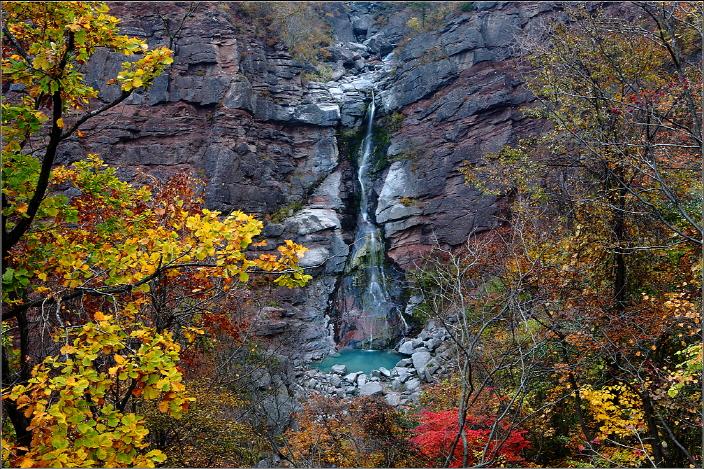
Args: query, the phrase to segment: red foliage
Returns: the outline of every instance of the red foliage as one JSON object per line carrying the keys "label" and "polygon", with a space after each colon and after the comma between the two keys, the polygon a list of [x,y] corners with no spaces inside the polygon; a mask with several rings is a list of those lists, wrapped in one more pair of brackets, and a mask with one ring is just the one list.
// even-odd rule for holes
{"label": "red foliage", "polygon": [[[485,461],[498,460],[502,462],[519,464],[524,462],[520,452],[529,447],[529,443],[524,436],[527,431],[519,430],[511,430],[510,425],[502,421],[497,424],[494,433],[490,439],[491,430],[494,419],[490,417],[479,417],[467,415],[464,431],[467,437],[468,447],[467,465],[475,465],[486,447]],[[418,447],[422,454],[430,458],[444,460],[447,456],[459,430],[458,416],[458,408],[436,412],[425,411],[420,414],[421,424],[414,429],[415,436],[409,440]],[[462,467],[463,451],[463,445],[460,439],[455,447],[452,460],[449,467]]]}
{"label": "red foliage", "polygon": [[244,320],[238,322],[234,319],[220,313],[203,313],[203,327],[213,335],[219,333],[223,334],[233,339],[240,339],[242,334],[250,324]]}

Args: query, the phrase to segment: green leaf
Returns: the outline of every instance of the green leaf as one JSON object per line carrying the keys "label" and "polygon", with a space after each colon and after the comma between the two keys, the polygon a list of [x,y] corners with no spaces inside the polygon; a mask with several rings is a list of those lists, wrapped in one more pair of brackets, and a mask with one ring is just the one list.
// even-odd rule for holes
{"label": "green leaf", "polygon": [[65,435],[60,434],[56,434],[52,437],[51,441],[53,448],[58,449],[62,449],[68,447],[69,443],[65,436]]}
{"label": "green leaf", "polygon": [[167,457],[164,453],[159,450],[152,450],[145,455],[146,457],[151,459],[156,462],[161,463],[165,462],[167,458]]}
{"label": "green leaf", "polygon": [[91,429],[92,431],[92,426],[87,423],[83,422],[84,423],[79,423],[77,426],[78,431],[83,434],[88,433]]}
{"label": "green leaf", "polygon": [[132,461],[133,456],[129,454],[123,453],[118,453],[116,457],[117,461],[123,464],[130,464]]}
{"label": "green leaf", "polygon": [[11,268],[8,268],[2,276],[2,281],[4,288],[5,286],[9,286],[12,284],[15,270]]}

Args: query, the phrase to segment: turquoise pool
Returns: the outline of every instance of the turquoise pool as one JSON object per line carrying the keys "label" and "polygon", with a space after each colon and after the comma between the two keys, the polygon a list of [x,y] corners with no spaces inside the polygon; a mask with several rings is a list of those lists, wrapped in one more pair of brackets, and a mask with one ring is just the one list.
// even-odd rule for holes
{"label": "turquoise pool", "polygon": [[381,367],[389,369],[393,368],[404,356],[398,353],[391,351],[348,349],[344,349],[335,355],[331,355],[320,361],[311,363],[311,367],[319,369],[323,371],[329,371],[333,365],[342,364],[347,366],[347,373],[356,372],[368,373]]}

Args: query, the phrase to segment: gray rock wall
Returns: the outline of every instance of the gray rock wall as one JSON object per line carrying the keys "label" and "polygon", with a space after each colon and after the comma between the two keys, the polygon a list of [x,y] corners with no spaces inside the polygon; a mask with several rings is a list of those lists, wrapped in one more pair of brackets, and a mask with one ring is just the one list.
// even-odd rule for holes
{"label": "gray rock wall", "polygon": [[[304,65],[293,60],[281,44],[269,45],[233,4],[204,2],[175,42],[175,64],[147,93],[139,94],[84,127],[88,138],[66,142],[60,153],[64,161],[76,160],[88,152],[100,153],[108,162],[118,164],[127,178],[142,170],[163,178],[181,171],[193,171],[207,179],[206,202],[210,207],[227,212],[238,208],[264,217],[287,207],[303,207],[282,221],[268,226],[265,234],[273,243],[289,237],[311,248],[302,262],[317,278],[303,291],[277,293],[281,306],[262,310],[256,327],[259,334],[291,345],[293,356],[306,359],[322,356],[334,347],[328,310],[351,243],[355,182],[349,155],[340,155],[337,132],[360,126],[372,88],[376,89],[380,113],[403,122],[398,129],[391,132],[385,167],[376,183],[376,218],[383,225],[390,258],[403,268],[410,268],[436,241],[448,247],[460,246],[471,232],[492,229],[496,224],[497,201],[464,184],[458,169],[464,161],[476,161],[483,155],[536,130],[539,125],[524,118],[519,110],[532,99],[521,83],[521,71],[511,45],[516,34],[553,10],[551,5],[476,1],[477,10],[456,15],[440,30],[421,33],[410,39],[406,24],[409,14],[386,2],[330,3],[328,19],[337,42],[329,48],[333,82],[307,84],[302,78]],[[175,21],[184,16],[184,3],[112,2],[112,13],[122,18],[125,33],[145,37],[152,46],[169,44],[160,15]],[[86,77],[98,86],[105,101],[116,97],[118,89],[102,84],[116,73],[120,59],[99,51],[87,68]]]}

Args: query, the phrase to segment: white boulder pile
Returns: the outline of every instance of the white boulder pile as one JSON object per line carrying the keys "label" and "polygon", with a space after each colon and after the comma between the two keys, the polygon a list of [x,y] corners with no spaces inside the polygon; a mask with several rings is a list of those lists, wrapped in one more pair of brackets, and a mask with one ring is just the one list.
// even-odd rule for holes
{"label": "white boulder pile", "polygon": [[[416,338],[412,339],[407,339],[400,344],[397,351],[402,354],[410,357],[410,363],[417,373],[419,379],[425,382],[434,382],[444,375],[448,373],[448,365],[452,358],[452,343],[449,339],[449,334],[445,329],[431,320]],[[405,363],[405,359],[401,361]],[[400,362],[397,367],[401,365]]]}

